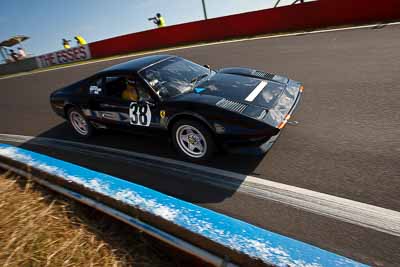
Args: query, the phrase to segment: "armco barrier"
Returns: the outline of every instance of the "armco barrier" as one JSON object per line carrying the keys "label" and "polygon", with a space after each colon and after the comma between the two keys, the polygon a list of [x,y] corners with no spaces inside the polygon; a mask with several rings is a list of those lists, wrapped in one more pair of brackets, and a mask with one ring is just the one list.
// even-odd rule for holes
{"label": "armco barrier", "polygon": [[34,58],[29,58],[10,63],[0,65],[0,75],[6,75],[20,72],[29,71],[39,68],[35,58],[33,57]]}
{"label": "armco barrier", "polygon": [[193,254],[207,261],[216,266],[235,266],[227,262],[222,259],[227,259],[242,266],[361,266],[365,265],[278,234],[257,227],[236,219],[224,215],[163,194],[145,187],[108,175],[89,170],[85,168],[53,158],[6,144],[0,144],[0,167],[7,168],[23,175],[32,176],[40,183],[52,189],[100,210],[126,222],[168,243]]}
{"label": "armco barrier", "polygon": [[125,35],[95,42],[89,44],[93,59],[97,58],[143,50],[148,50],[190,43],[205,41],[215,41],[229,38],[277,32],[289,31],[338,25],[379,21],[395,20],[400,18],[400,0],[385,0],[381,1],[373,0],[320,0],[318,1],[251,12],[172,26]]}

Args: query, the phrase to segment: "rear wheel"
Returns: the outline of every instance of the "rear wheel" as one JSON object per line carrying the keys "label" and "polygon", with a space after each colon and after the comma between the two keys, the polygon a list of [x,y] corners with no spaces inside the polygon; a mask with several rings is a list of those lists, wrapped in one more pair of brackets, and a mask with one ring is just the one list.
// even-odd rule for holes
{"label": "rear wheel", "polygon": [[215,145],[212,134],[210,132],[204,125],[196,121],[190,120],[181,120],[174,124],[172,130],[172,138],[175,149],[184,157],[193,161],[202,161],[211,158],[214,153],[215,149]]}
{"label": "rear wheel", "polygon": [[88,138],[89,137],[93,134],[94,129],[93,127],[80,111],[79,109],[75,108],[70,108],[68,111],[68,119],[71,125],[77,134],[82,137]]}

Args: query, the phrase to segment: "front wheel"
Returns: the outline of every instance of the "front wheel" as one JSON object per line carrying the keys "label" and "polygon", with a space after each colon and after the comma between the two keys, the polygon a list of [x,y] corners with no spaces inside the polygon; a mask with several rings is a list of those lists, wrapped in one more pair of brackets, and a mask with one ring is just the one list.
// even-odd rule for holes
{"label": "front wheel", "polygon": [[204,125],[196,121],[188,120],[181,120],[174,124],[172,130],[172,138],[174,146],[179,153],[186,158],[193,161],[202,161],[211,158],[215,150],[215,146],[212,134],[210,132]]}
{"label": "front wheel", "polygon": [[90,137],[93,133],[94,129],[93,127],[82,114],[77,108],[70,108],[68,111],[68,119],[73,128],[78,135],[82,137],[86,138]]}

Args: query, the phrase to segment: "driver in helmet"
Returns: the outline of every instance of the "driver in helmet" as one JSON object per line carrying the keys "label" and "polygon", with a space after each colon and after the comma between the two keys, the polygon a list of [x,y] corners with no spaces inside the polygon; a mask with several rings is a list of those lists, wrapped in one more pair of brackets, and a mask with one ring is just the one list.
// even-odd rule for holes
{"label": "driver in helmet", "polygon": [[126,79],[126,87],[124,91],[122,93],[122,99],[128,101],[138,101],[138,96],[136,82],[134,78],[130,77]]}

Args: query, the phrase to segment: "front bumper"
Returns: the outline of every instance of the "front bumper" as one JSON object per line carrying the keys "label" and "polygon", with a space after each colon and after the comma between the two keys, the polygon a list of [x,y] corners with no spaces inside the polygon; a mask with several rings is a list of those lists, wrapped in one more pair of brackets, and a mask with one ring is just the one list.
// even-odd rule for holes
{"label": "front bumper", "polygon": [[267,140],[260,144],[252,144],[241,146],[225,146],[225,149],[229,152],[235,154],[240,154],[249,155],[260,156],[266,153],[272,146],[278,138],[279,137],[281,132],[279,131],[277,134],[267,139]]}
{"label": "front bumper", "polygon": [[[250,155],[260,156],[266,153],[272,146],[278,138],[279,137],[282,130],[281,128],[276,134],[268,138],[268,137],[260,142],[249,143],[241,145],[236,145],[234,146],[230,145],[226,145],[224,146],[227,151],[231,153],[243,154]],[[293,105],[290,109],[288,113],[289,116],[291,117],[297,109],[299,105],[301,97],[303,92],[299,92]]]}

